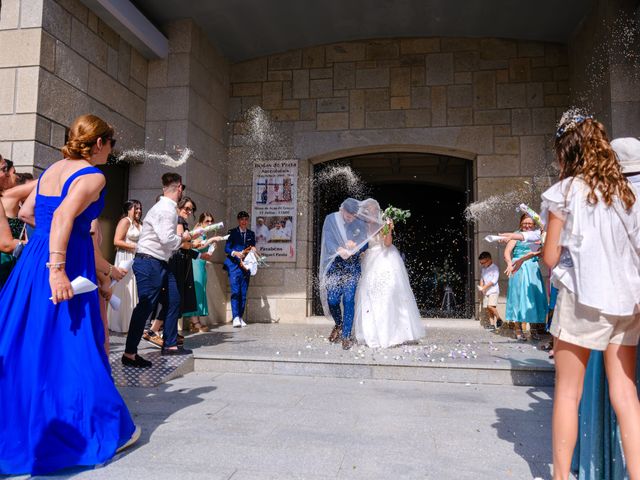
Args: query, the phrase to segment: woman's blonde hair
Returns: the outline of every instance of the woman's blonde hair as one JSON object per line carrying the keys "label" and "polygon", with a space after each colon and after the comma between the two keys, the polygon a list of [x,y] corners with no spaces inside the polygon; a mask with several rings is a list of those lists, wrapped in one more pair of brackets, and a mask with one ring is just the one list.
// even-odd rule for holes
{"label": "woman's blonde hair", "polygon": [[91,156],[91,149],[96,143],[99,138],[105,140],[113,138],[114,132],[113,127],[97,116],[88,114],[77,117],[74,121],[70,128],[67,141],[65,145],[61,150],[65,158],[74,159],[82,159],[89,160]]}
{"label": "woman's blonde hair", "polygon": [[622,172],[621,167],[611,146],[604,125],[591,117],[582,117],[579,122],[575,122],[565,129],[562,124],[556,135],[554,147],[556,155],[560,165],[560,179],[580,176],[590,188],[590,192],[587,198],[589,203],[595,204],[599,201],[597,191],[607,206],[612,205],[615,197],[619,198],[628,210],[634,205],[636,198]]}

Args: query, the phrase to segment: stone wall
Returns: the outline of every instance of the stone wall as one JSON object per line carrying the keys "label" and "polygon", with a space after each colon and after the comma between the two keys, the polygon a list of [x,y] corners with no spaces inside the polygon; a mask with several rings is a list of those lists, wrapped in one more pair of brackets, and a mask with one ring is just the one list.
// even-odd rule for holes
{"label": "stone wall", "polygon": [[91,112],[104,118],[116,127],[120,148],[144,144],[147,60],[78,0],[4,0],[0,25],[0,77],[1,88],[0,101],[0,150],[14,160],[21,170],[41,170],[60,157],[59,149],[64,143],[65,129],[79,114]]}
{"label": "stone wall", "polygon": [[605,124],[612,138],[627,136],[640,137],[640,49],[640,36],[637,31],[637,27],[630,28],[638,14],[638,3],[633,0],[600,0],[595,2],[590,12],[573,35],[569,44],[571,79],[571,101],[576,105],[584,107],[596,114],[597,118]]}
{"label": "stone wall", "polygon": [[36,139],[48,144],[50,141],[51,125],[37,114],[38,82],[40,71],[41,57],[47,57],[46,48],[42,47],[43,32],[41,28],[42,9],[36,3],[17,0],[4,0],[0,12],[0,75],[0,154],[15,161],[20,171],[29,171],[33,164],[33,152]]}
{"label": "stone wall", "polygon": [[[169,153],[176,159],[186,146],[193,151],[187,162],[173,169],[158,162],[148,162],[131,168],[130,195],[140,199],[147,209],[154,204],[156,196],[161,193],[161,175],[168,171],[176,171],[181,174],[187,187],[185,194],[191,197],[199,208],[196,215],[205,210],[211,211],[217,220],[228,222],[226,215],[227,139],[227,123],[229,92],[229,64],[209,42],[206,36],[192,20],[180,20],[164,26],[164,30],[169,40],[169,58],[149,61],[148,94],[146,108],[146,138],[143,144],[149,152]],[[226,280],[220,265],[223,259],[222,249],[218,250],[217,262],[209,266],[209,279],[208,284],[210,319],[217,321],[224,321]]]}
{"label": "stone wall", "polygon": [[[398,151],[431,148],[434,152],[474,159],[474,186],[476,199],[511,190],[544,171],[551,160],[550,147],[557,120],[568,104],[569,74],[566,48],[560,45],[493,39],[447,38],[409,39],[361,41],[306,48],[236,64],[231,67],[231,116],[233,131],[230,147],[230,162],[240,165],[250,164],[251,150],[241,116],[254,104],[267,110],[282,132],[285,143],[271,156],[300,159],[301,188],[299,196],[298,259],[295,264],[275,264],[257,276],[250,290],[250,316],[255,320],[295,321],[310,313],[311,282],[312,206],[307,195],[312,162],[357,150],[375,152],[378,147],[397,145]],[[229,213],[250,206],[251,168],[242,168],[229,174]],[[511,230],[518,222],[515,215],[500,227]],[[497,254],[497,248],[477,241],[477,249],[487,249]],[[488,228],[479,224],[476,235],[482,239]]]}

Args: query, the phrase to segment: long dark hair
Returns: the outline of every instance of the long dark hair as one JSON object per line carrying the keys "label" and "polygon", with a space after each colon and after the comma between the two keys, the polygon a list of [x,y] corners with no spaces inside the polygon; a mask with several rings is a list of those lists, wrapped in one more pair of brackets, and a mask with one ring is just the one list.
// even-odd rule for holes
{"label": "long dark hair", "polygon": [[121,219],[128,216],[128,211],[135,207],[139,205],[142,209],[142,205],[140,201],[135,199],[130,199],[125,202],[124,203],[122,207],[122,214]]}
{"label": "long dark hair", "polygon": [[215,218],[212,213],[208,211],[205,211],[200,214],[196,227],[201,226],[207,217],[210,217],[212,220],[212,222],[215,222]]}
{"label": "long dark hair", "polygon": [[187,203],[191,203],[193,205],[193,209],[192,214],[195,220],[195,215],[197,208],[196,204],[190,197],[186,196],[185,196],[179,201],[178,205],[178,209],[182,209]]}

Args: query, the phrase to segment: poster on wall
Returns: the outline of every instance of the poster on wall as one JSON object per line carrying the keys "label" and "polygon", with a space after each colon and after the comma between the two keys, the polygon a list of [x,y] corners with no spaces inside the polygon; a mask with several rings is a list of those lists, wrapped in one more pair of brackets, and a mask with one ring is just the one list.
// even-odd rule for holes
{"label": "poster on wall", "polygon": [[270,160],[268,161],[258,161],[254,162],[252,213],[252,228],[256,236],[256,246],[261,253],[267,257],[267,262],[292,262],[296,260],[297,197],[297,182],[298,160]]}

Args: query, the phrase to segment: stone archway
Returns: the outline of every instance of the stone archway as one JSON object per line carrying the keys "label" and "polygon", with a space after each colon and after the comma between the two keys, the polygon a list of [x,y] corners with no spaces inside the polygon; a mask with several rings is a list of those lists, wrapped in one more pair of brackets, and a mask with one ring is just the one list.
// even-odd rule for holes
{"label": "stone archway", "polygon": [[[464,221],[463,211],[474,198],[474,153],[433,146],[409,145],[383,145],[351,148],[327,153],[309,159],[313,171],[309,173],[316,179],[326,178],[326,170],[338,165],[350,167],[368,186],[359,196],[371,196],[380,200],[383,207],[388,204],[412,210],[412,218],[408,225],[399,229],[397,245],[404,257],[420,309],[425,316],[450,316],[469,317],[473,311],[474,295],[474,241],[473,228]],[[334,185],[324,185],[320,182],[313,182],[313,246],[309,251],[314,272],[317,268],[323,216],[336,209],[343,197],[351,194],[337,178]],[[446,282],[452,283],[458,307],[444,312],[441,307]],[[319,314],[318,293],[313,291],[313,312]]]}

